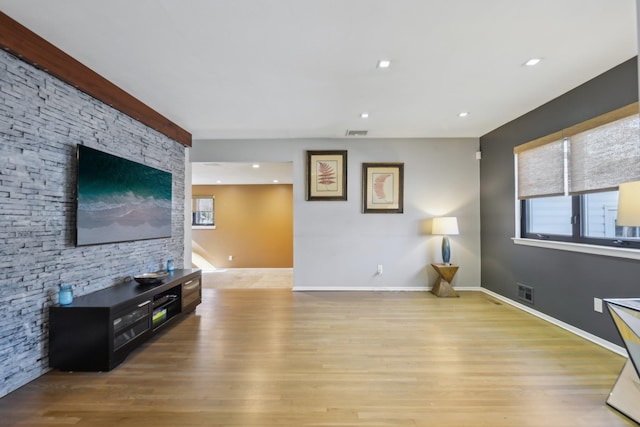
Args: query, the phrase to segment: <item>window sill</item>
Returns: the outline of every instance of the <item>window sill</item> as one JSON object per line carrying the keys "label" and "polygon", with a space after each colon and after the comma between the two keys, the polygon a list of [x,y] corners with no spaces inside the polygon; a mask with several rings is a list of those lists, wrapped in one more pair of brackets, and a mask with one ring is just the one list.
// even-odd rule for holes
{"label": "window sill", "polygon": [[601,246],[577,243],[542,240],[519,238],[512,238],[513,244],[560,250],[583,253],[621,258],[640,260],[640,250],[636,249]]}
{"label": "window sill", "polygon": [[201,230],[204,229],[216,229],[216,227],[214,224],[213,226],[207,225],[192,225],[192,229],[197,229]]}

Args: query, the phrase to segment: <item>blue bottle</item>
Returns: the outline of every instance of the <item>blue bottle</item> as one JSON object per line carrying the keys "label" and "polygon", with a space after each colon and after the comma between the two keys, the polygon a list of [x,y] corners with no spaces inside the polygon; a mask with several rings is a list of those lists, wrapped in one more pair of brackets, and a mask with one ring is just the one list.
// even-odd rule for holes
{"label": "blue bottle", "polygon": [[174,263],[173,259],[168,259],[167,262],[167,271],[170,273],[174,271]]}

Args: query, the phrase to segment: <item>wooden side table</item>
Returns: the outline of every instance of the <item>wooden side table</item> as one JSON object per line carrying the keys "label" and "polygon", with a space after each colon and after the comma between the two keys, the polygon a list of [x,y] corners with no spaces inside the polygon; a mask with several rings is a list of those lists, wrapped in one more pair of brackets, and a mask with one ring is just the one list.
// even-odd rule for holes
{"label": "wooden side table", "polygon": [[440,264],[432,263],[431,266],[435,269],[439,276],[432,288],[431,292],[439,297],[459,297],[451,285],[451,283],[459,267],[460,266],[454,265]]}

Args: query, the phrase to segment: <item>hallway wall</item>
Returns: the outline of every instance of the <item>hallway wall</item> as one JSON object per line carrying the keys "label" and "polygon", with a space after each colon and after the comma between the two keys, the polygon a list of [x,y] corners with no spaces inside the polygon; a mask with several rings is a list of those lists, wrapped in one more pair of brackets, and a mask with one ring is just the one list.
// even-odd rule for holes
{"label": "hallway wall", "polygon": [[279,184],[277,185],[200,185],[192,186],[192,196],[215,196],[215,229],[192,228],[192,251],[217,268],[293,268],[293,207],[292,184]]}

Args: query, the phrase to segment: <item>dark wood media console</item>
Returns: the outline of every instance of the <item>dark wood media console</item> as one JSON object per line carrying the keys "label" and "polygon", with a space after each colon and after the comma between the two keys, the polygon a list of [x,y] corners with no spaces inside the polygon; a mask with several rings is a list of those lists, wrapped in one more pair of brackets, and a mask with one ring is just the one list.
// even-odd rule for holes
{"label": "dark wood media console", "polygon": [[74,298],[73,303],[67,306],[51,306],[49,312],[49,363],[51,367],[69,371],[108,371],[120,364],[134,349],[161,330],[164,326],[194,310],[201,301],[201,271],[196,269],[174,270],[161,284],[141,285],[133,281]]}

